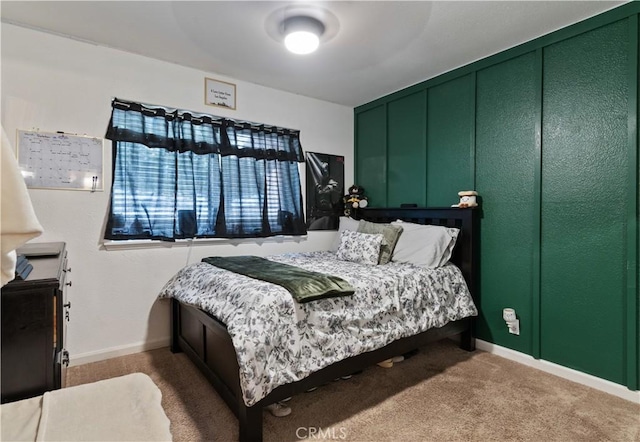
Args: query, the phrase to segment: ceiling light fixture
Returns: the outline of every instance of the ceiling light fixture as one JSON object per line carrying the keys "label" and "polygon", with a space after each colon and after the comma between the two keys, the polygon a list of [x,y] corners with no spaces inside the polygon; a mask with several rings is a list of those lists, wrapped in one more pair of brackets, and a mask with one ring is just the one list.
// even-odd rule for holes
{"label": "ceiling light fixture", "polygon": [[268,35],[275,41],[283,45],[291,52],[297,54],[308,54],[314,52],[320,45],[324,45],[333,39],[338,33],[340,26],[337,17],[329,10],[313,5],[295,3],[284,6],[272,11],[265,20],[265,29]]}
{"label": "ceiling light fixture", "polygon": [[324,24],[318,19],[308,16],[294,16],[285,19],[282,25],[284,30],[285,38],[284,40],[285,46],[290,52],[303,55],[314,52],[319,47],[320,39],[325,30]]}

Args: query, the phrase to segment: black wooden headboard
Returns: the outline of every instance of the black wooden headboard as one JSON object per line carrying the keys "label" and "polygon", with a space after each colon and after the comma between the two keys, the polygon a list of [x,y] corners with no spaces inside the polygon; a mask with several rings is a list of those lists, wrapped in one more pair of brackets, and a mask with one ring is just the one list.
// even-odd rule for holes
{"label": "black wooden headboard", "polygon": [[458,237],[451,261],[461,269],[473,298],[477,301],[477,289],[479,265],[478,261],[479,251],[478,245],[479,241],[478,229],[479,221],[479,209],[441,208],[424,208],[411,207],[407,208],[371,208],[357,209],[354,218],[363,219],[373,222],[387,223],[398,219],[419,224],[426,224],[460,228],[460,233]]}

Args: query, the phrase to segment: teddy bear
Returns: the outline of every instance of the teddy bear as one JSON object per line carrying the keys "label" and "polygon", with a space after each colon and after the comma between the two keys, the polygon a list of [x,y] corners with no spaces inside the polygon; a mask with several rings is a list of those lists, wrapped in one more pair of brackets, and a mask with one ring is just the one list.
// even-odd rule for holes
{"label": "teddy bear", "polygon": [[348,194],[343,197],[344,208],[344,212],[345,216],[350,216],[352,212],[352,209],[365,208],[368,204],[368,200],[366,196],[364,196],[364,188],[355,184],[348,188]]}

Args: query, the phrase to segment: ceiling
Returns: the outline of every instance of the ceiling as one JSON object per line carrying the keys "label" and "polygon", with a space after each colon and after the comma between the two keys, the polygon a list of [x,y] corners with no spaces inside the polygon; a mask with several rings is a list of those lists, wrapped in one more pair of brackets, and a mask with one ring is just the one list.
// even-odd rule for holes
{"label": "ceiling", "polygon": [[[352,107],[359,105],[506,49],[620,5],[626,1],[329,1],[318,2],[224,1],[3,1],[0,5],[2,22],[41,30],[182,65],[248,82]],[[289,53],[273,36],[279,15],[288,8],[303,8],[311,6],[320,7],[336,18],[327,31],[328,38],[314,54],[300,56]]]}

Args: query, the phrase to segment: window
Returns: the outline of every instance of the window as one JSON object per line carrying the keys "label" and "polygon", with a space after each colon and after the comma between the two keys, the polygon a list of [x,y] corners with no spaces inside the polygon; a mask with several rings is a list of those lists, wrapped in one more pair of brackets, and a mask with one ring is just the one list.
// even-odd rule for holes
{"label": "window", "polygon": [[278,235],[306,235],[298,163],[304,161],[297,131],[175,110],[171,110],[115,99],[112,103],[112,114],[106,137],[113,141],[113,179],[109,218],[105,234],[105,239],[158,239],[167,240],[216,237],[229,238],[262,237]]}

